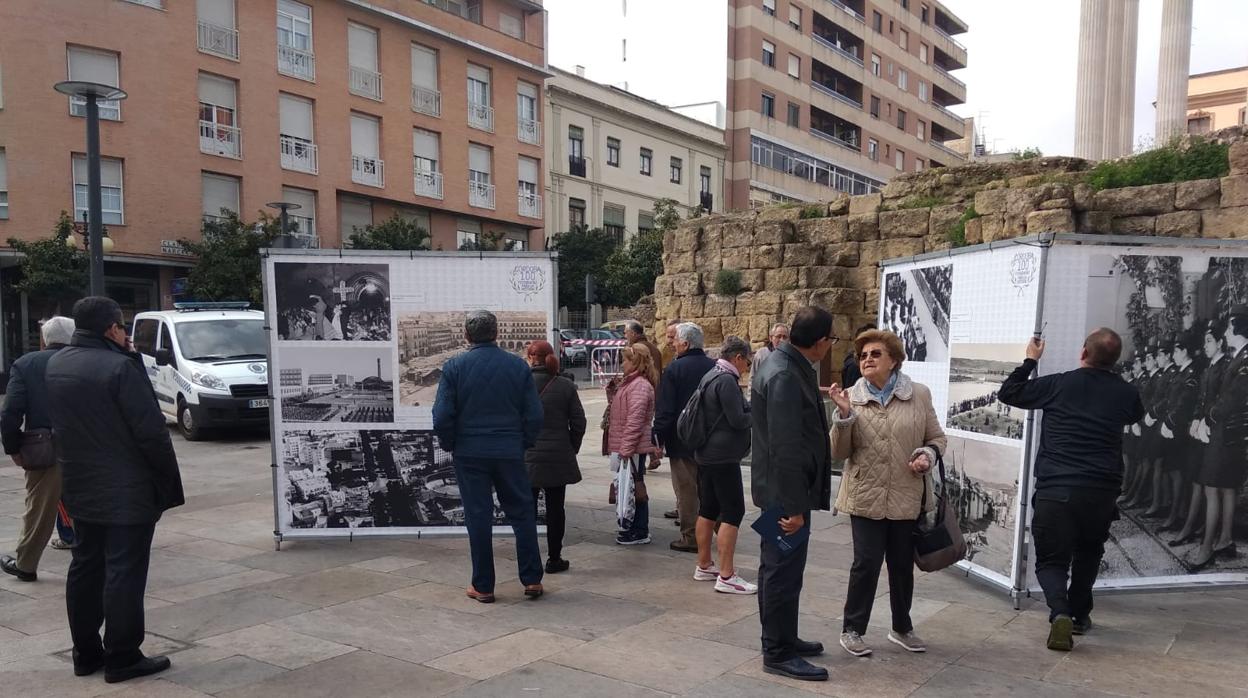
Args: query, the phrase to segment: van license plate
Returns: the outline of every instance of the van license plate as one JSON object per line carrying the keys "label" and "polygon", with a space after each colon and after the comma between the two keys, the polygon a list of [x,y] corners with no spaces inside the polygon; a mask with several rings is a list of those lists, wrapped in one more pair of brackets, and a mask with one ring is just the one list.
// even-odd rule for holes
{"label": "van license plate", "polygon": [[260,408],[268,408],[270,405],[270,400],[266,398],[267,399],[255,399],[249,400],[248,406],[253,409]]}

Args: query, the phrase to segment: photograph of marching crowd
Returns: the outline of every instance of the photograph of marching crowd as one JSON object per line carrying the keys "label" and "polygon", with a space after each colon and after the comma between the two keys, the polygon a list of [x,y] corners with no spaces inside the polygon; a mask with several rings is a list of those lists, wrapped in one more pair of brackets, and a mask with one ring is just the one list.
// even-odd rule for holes
{"label": "photograph of marching crowd", "polygon": [[303,341],[391,341],[391,326],[389,267],[383,264],[331,263],[279,263],[274,264],[274,285],[276,298],[279,339]]}
{"label": "photograph of marching crowd", "polygon": [[352,423],[392,423],[394,416],[393,371],[389,348],[343,350],[317,347],[284,350],[279,376],[281,415],[283,422]]}
{"label": "photograph of marching crowd", "polygon": [[882,328],[897,334],[902,340],[905,347],[907,359],[914,362],[943,362],[949,360],[950,313],[952,294],[952,265],[942,265],[886,274],[885,278],[883,323]]}
{"label": "photograph of marching crowd", "polygon": [[1248,258],[1196,256],[1107,256],[1092,258],[1089,323],[1112,316],[1125,341],[1120,373],[1138,388],[1147,413],[1143,420],[1129,427],[1124,440],[1126,476],[1121,507],[1124,517],[1113,525],[1113,539],[1131,553],[1131,567],[1146,576],[1248,569],[1248,556],[1237,545],[1248,542],[1248,493],[1244,490],[1248,469]]}
{"label": "photograph of marching crowd", "polygon": [[952,349],[949,377],[949,402],[947,417],[948,428],[1018,440],[1022,440],[1025,411],[1005,405],[998,400],[998,390],[1005,379],[1021,362],[1019,344],[955,344]]}

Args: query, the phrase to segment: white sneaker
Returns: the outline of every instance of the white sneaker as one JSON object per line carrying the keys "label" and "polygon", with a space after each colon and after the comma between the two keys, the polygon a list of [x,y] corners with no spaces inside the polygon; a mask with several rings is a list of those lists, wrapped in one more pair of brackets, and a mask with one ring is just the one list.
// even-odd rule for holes
{"label": "white sneaker", "polygon": [[757,585],[747,582],[735,573],[731,578],[726,579],[721,576],[717,576],[715,586],[715,591],[723,593],[745,595],[752,595],[757,593]]}
{"label": "white sneaker", "polygon": [[709,567],[705,568],[695,565],[695,571],[692,578],[696,581],[715,581],[719,576],[719,569],[713,561]]}

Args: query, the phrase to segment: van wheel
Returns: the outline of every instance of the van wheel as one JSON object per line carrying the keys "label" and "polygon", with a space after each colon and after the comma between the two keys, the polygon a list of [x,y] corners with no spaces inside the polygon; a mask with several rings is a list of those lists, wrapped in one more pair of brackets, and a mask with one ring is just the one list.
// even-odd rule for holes
{"label": "van wheel", "polygon": [[177,419],[180,432],[187,441],[197,441],[203,439],[203,431],[194,419],[193,414],[183,399],[179,396],[178,403]]}

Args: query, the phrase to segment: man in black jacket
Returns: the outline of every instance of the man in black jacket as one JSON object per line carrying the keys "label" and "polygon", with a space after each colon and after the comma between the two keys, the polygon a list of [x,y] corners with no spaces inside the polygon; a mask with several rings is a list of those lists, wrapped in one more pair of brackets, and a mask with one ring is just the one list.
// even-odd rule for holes
{"label": "man in black jacket", "polygon": [[[760,368],[751,381],[752,439],[751,486],[753,503],[767,512],[780,509],[780,527],[787,536],[809,525],[811,509],[830,509],[831,450],[828,425],[815,367],[826,356],[837,339],[832,334],[832,315],[819,307],[803,307],[794,316],[789,342],[781,345]],[[788,553],[781,551],[776,542],[763,537],[761,549],[758,592],[765,672],[802,680],[822,681],[828,678],[827,671],[801,658],[822,653],[822,644],[798,639],[799,600],[809,544],[805,543]]]}
{"label": "man in black jacket", "polygon": [[[166,425],[141,359],[126,337],[120,305],[105,297],[88,297],[76,302],[73,312],[77,329],[69,346],[50,359],[46,374],[53,427],[57,436],[58,456],[63,475],[63,498],[74,519],[78,539],[66,581],[66,600],[72,640],[75,675],[86,676],[104,667],[106,681],[111,683],[156,673],[171,666],[166,656],[144,657],[140,649],[145,633],[143,603],[154,528],[163,511],[185,503],[178,465]],[[106,627],[103,643],[99,634],[102,623]]]}
{"label": "man in black jacket", "polygon": [[1124,427],[1142,419],[1145,411],[1137,389],[1111,371],[1121,355],[1122,339],[1111,329],[1099,328],[1084,341],[1080,368],[1072,371],[1030,379],[1045,349],[1044,340],[1035,337],[1026,347],[1026,359],[1004,382],[998,394],[999,402],[1019,408],[1044,410],[1040,443],[1034,466],[1035,488],[1031,526],[1036,553],[1036,577],[1044,591],[1049,610],[1051,626],[1047,644],[1050,649],[1069,652],[1073,647],[1072,634],[1081,634],[1091,629],[1092,591],[1112,521],[1118,518],[1117,502],[1123,483],[1122,444]]}
{"label": "man in black jacket", "polygon": [[61,489],[61,474],[59,466],[54,462],[48,467],[24,461],[21,451],[27,434],[52,435],[45,374],[49,359],[68,343],[74,331],[73,320],[58,316],[45,321],[40,329],[43,350],[22,355],[11,367],[0,424],[4,450],[25,473],[26,503],[15,557],[0,556],[0,569],[24,582],[37,581],[37,570],[44,548],[47,544],[56,520]]}
{"label": "man in black jacket", "polygon": [[675,343],[678,356],[663,372],[657,402],[653,430],[658,443],[669,457],[673,488],[676,498],[681,537],[669,545],[672,550],[697,553],[696,522],[698,513],[697,466],[692,453],[680,440],[676,432],[677,419],[702,379],[715,365],[715,361],[703,352],[703,332],[695,323],[682,323],[677,326]]}

